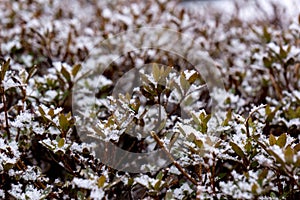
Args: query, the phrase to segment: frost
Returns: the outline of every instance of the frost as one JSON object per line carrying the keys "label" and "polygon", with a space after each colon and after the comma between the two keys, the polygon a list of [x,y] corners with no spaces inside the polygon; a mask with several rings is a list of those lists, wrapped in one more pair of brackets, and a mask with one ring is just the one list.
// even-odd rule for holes
{"label": "frost", "polygon": [[0,189],[0,198],[5,199],[5,194],[4,190]]}
{"label": "frost", "polygon": [[102,15],[103,17],[108,19],[111,18],[112,14],[111,10],[110,10],[107,8],[106,8],[102,11]]}
{"label": "frost", "polygon": [[29,124],[29,126],[32,120],[33,116],[31,113],[25,112],[20,113],[12,123],[11,121],[11,125],[17,128],[22,128],[26,126],[26,124]]}
{"label": "frost", "polygon": [[96,184],[95,180],[89,180],[75,177],[72,182],[74,183],[72,184],[74,184],[80,188],[91,189],[95,188]]}
{"label": "frost", "polygon": [[91,195],[89,196],[93,199],[97,200],[101,200],[105,197],[105,193],[102,188],[94,188],[91,190]]}
{"label": "frost", "polygon": [[175,198],[179,199],[183,199],[185,195],[185,193],[189,194],[193,192],[193,191],[187,183],[184,183],[180,188],[176,188],[173,192],[175,193],[173,194]]}

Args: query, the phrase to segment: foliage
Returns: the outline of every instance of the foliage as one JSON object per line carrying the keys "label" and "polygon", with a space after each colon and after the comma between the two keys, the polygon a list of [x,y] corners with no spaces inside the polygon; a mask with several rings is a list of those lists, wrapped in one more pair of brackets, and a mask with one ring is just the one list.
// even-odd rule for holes
{"label": "foliage", "polygon": [[[142,199],[257,199],[261,198],[298,199],[300,195],[300,146],[299,142],[300,124],[300,15],[283,22],[278,15],[287,14],[274,5],[274,15],[251,21],[242,20],[238,15],[228,16],[222,15],[221,11],[202,8],[200,13],[189,10],[176,2],[159,0],[118,2],[92,1],[74,1],[72,6],[66,6],[66,1],[53,0],[37,1],[18,1],[2,0],[0,4],[1,11],[0,78],[0,199],[27,199]],[[131,173],[115,170],[103,162],[104,156],[114,156],[103,151],[101,159],[95,151],[99,144],[83,142],[78,128],[79,118],[72,108],[74,90],[96,90],[92,112],[83,113],[87,125],[83,131],[130,152],[150,152],[162,148],[170,159],[170,164],[158,171],[143,173]],[[126,48],[136,42],[145,44],[162,41],[164,47],[164,38],[147,38],[143,32],[132,35],[130,31],[126,38],[109,39],[110,43],[101,42],[121,32],[146,25],[171,29],[189,36],[192,42],[181,45],[182,57],[161,49],[149,48],[126,52]],[[216,61],[216,67],[220,70],[226,90],[216,93],[207,89],[204,79],[186,58],[191,54],[196,57],[198,51],[205,51]],[[114,95],[114,88],[123,83],[121,77],[132,69],[140,80],[140,86],[132,89],[132,93]],[[214,111],[212,96],[221,99],[220,109]],[[101,77],[86,76],[90,70],[101,72]],[[88,100],[83,94],[76,103],[83,105]],[[115,53],[122,56],[110,63]],[[241,4],[236,2],[237,14]],[[98,120],[94,126],[92,119]],[[94,83],[99,77],[99,84]],[[147,169],[154,167],[148,164]]]}

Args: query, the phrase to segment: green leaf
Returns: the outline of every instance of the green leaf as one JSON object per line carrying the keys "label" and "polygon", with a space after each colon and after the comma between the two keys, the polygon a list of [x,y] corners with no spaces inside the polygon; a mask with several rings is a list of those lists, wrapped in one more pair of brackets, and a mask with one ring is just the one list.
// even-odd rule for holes
{"label": "green leaf", "polygon": [[141,73],[140,76],[140,77],[144,83],[148,84],[152,83],[151,82],[148,77],[149,76],[144,75],[146,74]]}
{"label": "green leaf", "polygon": [[187,92],[190,87],[190,85],[188,81],[186,79],[183,73],[180,75],[180,83],[182,88],[185,94]]}
{"label": "green leaf", "polygon": [[257,194],[257,192],[258,186],[255,182],[252,186],[251,190],[253,194]]}
{"label": "green leaf", "polygon": [[197,116],[192,112],[191,114],[194,122],[199,126],[201,126],[202,123],[201,122]]}
{"label": "green leaf", "polygon": [[268,174],[268,172],[269,170],[265,168],[265,169],[262,170],[258,177],[258,182],[261,186],[263,182],[264,179],[265,181],[265,179]]}
{"label": "green leaf", "polygon": [[227,112],[226,117],[227,118],[223,121],[222,126],[228,126],[229,124],[229,122],[232,118],[232,110],[231,109]]}
{"label": "green leaf", "polygon": [[61,148],[63,147],[65,143],[65,139],[64,138],[60,138],[60,140],[58,142],[58,147]]}
{"label": "green leaf", "polygon": [[64,114],[60,114],[59,117],[59,122],[60,126],[63,131],[67,131],[69,127],[69,123],[65,115]]}
{"label": "green leaf", "polygon": [[270,123],[273,119],[274,118],[276,113],[279,109],[279,107],[277,107],[273,110],[275,111],[270,112],[267,116],[266,121],[266,123]]}
{"label": "green leaf", "polygon": [[174,68],[167,66],[164,70],[162,74],[162,76],[166,78],[167,76],[168,78],[168,76],[172,70]]}
{"label": "green leaf", "polygon": [[160,78],[160,70],[158,65],[154,63],[152,67],[152,73],[155,81],[158,82]]}
{"label": "green leaf", "polygon": [[202,140],[199,140],[195,139],[194,142],[199,148],[202,148],[203,147],[203,143]]}
{"label": "green leaf", "polygon": [[294,146],[294,150],[296,153],[300,151],[300,143],[299,143]]}
{"label": "green leaf", "polygon": [[274,135],[272,134],[270,134],[269,139],[269,144],[272,146],[276,144],[276,139]]}
{"label": "green leaf", "polygon": [[265,108],[265,112],[267,116],[271,113],[270,105],[268,104]]}
{"label": "green leaf", "polygon": [[154,188],[154,190],[159,191],[161,183],[161,180],[159,180],[155,183]]}
{"label": "green leaf", "polygon": [[287,137],[285,133],[284,133],[280,135],[276,142],[277,145],[282,148],[285,146]]}
{"label": "green leaf", "polygon": [[69,72],[68,72],[64,66],[62,66],[61,71],[62,74],[69,84],[70,81],[71,83],[71,76]]}
{"label": "green leaf", "polygon": [[284,47],[280,46],[280,50],[279,54],[282,59],[285,59],[287,56],[287,52],[282,48]]}
{"label": "green leaf", "polygon": [[10,63],[10,59],[9,59],[2,65],[1,72],[1,80],[0,81],[4,80],[5,75],[7,71],[9,68]]}
{"label": "green leaf", "polygon": [[265,67],[270,68],[271,68],[272,64],[272,62],[269,58],[265,57],[263,57],[263,62]]}
{"label": "green leaf", "polygon": [[271,35],[268,31],[266,26],[264,26],[263,29],[263,36],[265,40],[266,44],[267,43],[271,42],[272,36]]}
{"label": "green leaf", "polygon": [[44,116],[45,116],[45,112],[41,106],[39,106],[38,109],[41,115]]}
{"label": "green leaf", "polygon": [[242,158],[245,158],[246,157],[242,149],[236,144],[232,142],[230,142],[230,144],[232,148],[237,155]]}
{"label": "green leaf", "polygon": [[156,179],[162,180],[163,176],[164,175],[162,171],[161,171],[156,175]]}
{"label": "green leaf", "polygon": [[73,66],[72,72],[71,72],[73,77],[75,77],[81,68],[81,65],[79,64],[77,64]]}
{"label": "green leaf", "polygon": [[37,72],[37,68],[35,64],[29,71],[28,73],[28,77],[26,79],[25,83],[29,83],[28,82],[33,75]]}
{"label": "green leaf", "polygon": [[106,180],[106,178],[103,174],[102,177],[101,175],[97,181],[97,184],[98,188],[102,188],[103,187]]}
{"label": "green leaf", "polygon": [[197,72],[194,72],[196,73],[192,73],[194,74],[190,76],[188,80],[189,83],[192,84],[197,80],[199,76]]}
{"label": "green leaf", "polygon": [[52,108],[50,108],[48,112],[48,115],[51,116],[52,119],[54,116],[54,109]]}
{"label": "green leaf", "polygon": [[293,163],[293,159],[294,153],[293,149],[289,146],[288,146],[285,151],[284,153],[286,162],[289,164]]}

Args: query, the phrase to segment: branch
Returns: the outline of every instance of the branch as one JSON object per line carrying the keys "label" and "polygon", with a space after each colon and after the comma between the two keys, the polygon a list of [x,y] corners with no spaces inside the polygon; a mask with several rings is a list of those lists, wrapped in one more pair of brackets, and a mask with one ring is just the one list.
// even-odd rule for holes
{"label": "branch", "polygon": [[157,135],[154,131],[150,131],[151,135],[155,140],[158,144],[163,150],[167,155],[168,157],[179,171],[189,180],[195,185],[198,185],[198,182],[187,173],[178,163],[173,157],[167,149],[164,144]]}

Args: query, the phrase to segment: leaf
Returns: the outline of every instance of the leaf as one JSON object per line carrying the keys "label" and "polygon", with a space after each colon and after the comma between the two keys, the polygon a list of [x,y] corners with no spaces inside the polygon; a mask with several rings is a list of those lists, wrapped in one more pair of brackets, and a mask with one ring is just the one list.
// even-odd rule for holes
{"label": "leaf", "polygon": [[10,63],[10,59],[9,59],[2,65],[1,72],[1,80],[0,81],[4,80],[5,75],[7,71],[9,68]]}
{"label": "leaf", "polygon": [[199,126],[201,126],[201,122],[197,116],[192,112],[191,114],[194,122]]}
{"label": "leaf", "polygon": [[282,59],[285,59],[287,56],[287,52],[282,48],[284,47],[280,46],[280,50],[279,54]]}
{"label": "leaf", "polygon": [[140,76],[143,82],[147,84],[150,84],[151,82],[148,77],[149,76],[145,76],[147,75],[141,73]]}
{"label": "leaf", "polygon": [[97,184],[98,188],[102,188],[103,187],[106,180],[106,178],[103,174],[102,177],[101,175],[97,181]]}
{"label": "leaf", "polygon": [[188,80],[189,83],[192,84],[197,80],[199,76],[197,72],[194,72],[196,73],[192,73],[194,74],[190,76]]}
{"label": "leaf", "polygon": [[271,41],[272,37],[270,33],[268,31],[266,26],[264,26],[263,29],[263,36],[267,44],[268,43]]}
{"label": "leaf", "polygon": [[284,133],[280,135],[276,142],[277,145],[282,148],[285,146],[287,137],[285,133]]}
{"label": "leaf", "polygon": [[231,109],[227,112],[226,117],[227,118],[223,121],[222,126],[228,126],[229,124],[229,122],[232,118],[232,110]]}
{"label": "leaf", "polygon": [[154,188],[157,192],[158,191],[160,187],[161,183],[161,180],[159,180],[155,183]]}
{"label": "leaf", "polygon": [[69,126],[69,123],[65,115],[64,114],[60,114],[59,117],[59,123],[61,128],[64,132],[68,130]]}
{"label": "leaf", "polygon": [[202,140],[199,140],[195,139],[194,142],[199,148],[202,148],[203,147],[203,143]]}
{"label": "leaf", "polygon": [[82,66],[79,64],[77,64],[73,66],[72,72],[71,72],[73,77],[75,77],[81,68]]}
{"label": "leaf", "polygon": [[156,175],[156,179],[162,180],[163,176],[164,175],[162,171],[161,171]]}
{"label": "leaf", "polygon": [[293,163],[293,159],[294,153],[293,149],[289,146],[288,146],[285,151],[284,154],[286,162],[286,163],[290,164]]}
{"label": "leaf", "polygon": [[242,158],[245,158],[246,157],[242,149],[236,144],[232,142],[230,142],[230,144],[232,148],[237,155]]}
{"label": "leaf", "polygon": [[265,67],[270,68],[271,68],[272,64],[272,62],[269,58],[265,57],[263,57],[263,62]]}
{"label": "leaf", "polygon": [[70,73],[66,70],[64,66],[62,66],[61,71],[62,74],[69,84],[70,81],[71,83],[71,77]]}
{"label": "leaf", "polygon": [[268,116],[271,112],[270,105],[268,105],[270,104],[266,105],[265,110],[266,115]]}
{"label": "leaf", "polygon": [[54,116],[54,109],[52,108],[50,108],[48,112],[48,115],[51,116],[52,119]]}
{"label": "leaf", "polygon": [[58,148],[62,148],[63,147],[65,143],[65,139],[64,138],[60,138],[58,142]]}
{"label": "leaf", "polygon": [[37,66],[35,65],[29,70],[28,74],[28,78],[27,76],[25,83],[28,83],[30,79],[37,71]]}
{"label": "leaf", "polygon": [[273,110],[275,111],[270,112],[267,116],[266,121],[266,123],[270,123],[273,119],[274,118],[276,113],[279,109],[279,107],[277,107]]}
{"label": "leaf", "polygon": [[269,170],[265,168],[265,169],[262,170],[258,177],[258,182],[261,186],[263,182],[268,174],[268,172]]}
{"label": "leaf", "polygon": [[158,65],[154,63],[152,67],[152,73],[155,81],[158,82],[160,77],[160,70]]}
{"label": "leaf", "polygon": [[174,68],[167,66],[162,74],[162,76],[166,78],[167,76],[168,78],[168,76],[172,70]]}
{"label": "leaf", "polygon": [[44,116],[45,116],[45,113],[42,107],[40,106],[39,105],[38,109],[41,115]]}
{"label": "leaf", "polygon": [[253,194],[256,194],[257,192],[258,186],[255,182],[252,186],[251,190]]}
{"label": "leaf", "polygon": [[182,88],[185,94],[187,92],[190,87],[190,85],[188,81],[186,79],[183,73],[180,75],[180,83]]}
{"label": "leaf", "polygon": [[294,146],[294,150],[296,153],[300,151],[300,143],[298,143],[298,144]]}
{"label": "leaf", "polygon": [[272,146],[276,144],[276,139],[274,135],[272,134],[270,134],[269,139],[269,144]]}

